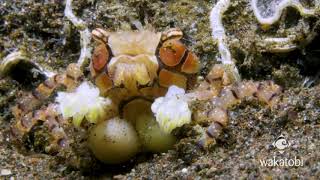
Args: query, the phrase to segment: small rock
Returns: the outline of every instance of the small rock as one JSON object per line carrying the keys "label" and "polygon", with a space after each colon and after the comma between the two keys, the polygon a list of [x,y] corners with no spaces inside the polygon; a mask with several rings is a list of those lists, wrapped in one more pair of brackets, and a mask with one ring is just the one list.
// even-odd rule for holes
{"label": "small rock", "polygon": [[314,143],[310,143],[308,146],[308,150],[312,150],[316,149],[316,145]]}
{"label": "small rock", "polygon": [[239,165],[239,169],[242,170],[244,170],[246,166],[245,165],[244,163],[240,163]]}
{"label": "small rock", "polygon": [[2,176],[7,176],[12,174],[11,170],[7,169],[1,169],[0,174]]}
{"label": "small rock", "polygon": [[216,167],[212,167],[209,169],[208,170],[206,173],[207,177],[208,176],[212,174],[215,174],[213,173],[217,171],[217,168]]}
{"label": "small rock", "polygon": [[187,168],[183,168],[182,171],[182,173],[187,173],[188,171],[188,169]]}

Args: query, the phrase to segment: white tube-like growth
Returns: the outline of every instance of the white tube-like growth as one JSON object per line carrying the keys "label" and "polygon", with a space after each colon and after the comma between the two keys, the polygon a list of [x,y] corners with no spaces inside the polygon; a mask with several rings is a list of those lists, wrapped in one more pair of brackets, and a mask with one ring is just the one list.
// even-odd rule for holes
{"label": "white tube-like growth", "polygon": [[81,19],[75,16],[72,10],[72,0],[66,0],[66,4],[65,11],[64,10],[65,15],[76,27],[79,30],[80,34],[80,39],[81,49],[80,56],[78,60],[77,64],[81,67],[86,61],[87,60],[91,58],[91,49],[89,46],[89,44],[91,40],[91,34],[85,22]]}
{"label": "white tube-like growth", "polygon": [[287,8],[288,7],[293,7],[297,9],[303,17],[304,16],[310,16],[315,15],[315,11],[314,9],[310,9],[303,7],[299,0],[251,0],[251,6],[256,17],[260,24],[266,25],[270,25],[278,21],[282,13],[283,9]]}
{"label": "white tube-like growth", "polygon": [[225,30],[222,23],[222,17],[225,11],[229,8],[230,4],[230,0],[219,0],[215,6],[212,9],[210,13],[210,24],[212,31],[212,35],[213,39],[217,42],[219,54],[220,55],[217,59],[217,60],[222,62],[222,64],[224,64],[226,69],[230,70],[233,77],[232,77],[235,81],[239,81],[240,80],[240,76],[237,68],[236,67],[231,55],[230,51],[226,43],[227,40]]}
{"label": "white tube-like growth", "polygon": [[217,42],[220,55],[221,56],[217,59],[220,61],[224,64],[234,64],[233,60],[232,62],[231,54],[226,44],[226,35],[222,22],[222,17],[223,13],[227,10],[230,5],[230,0],[219,0],[216,5],[212,8],[210,15],[210,24],[212,31],[212,35],[213,39]]}

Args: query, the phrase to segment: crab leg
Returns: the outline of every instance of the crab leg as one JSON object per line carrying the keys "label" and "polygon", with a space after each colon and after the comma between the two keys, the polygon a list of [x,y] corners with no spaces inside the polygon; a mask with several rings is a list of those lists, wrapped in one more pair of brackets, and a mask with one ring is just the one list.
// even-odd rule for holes
{"label": "crab leg", "polygon": [[82,72],[76,64],[70,64],[67,68],[67,72],[63,74],[59,74],[55,75],[54,76],[49,78],[44,82],[39,85],[36,89],[31,92],[28,93],[20,99],[16,106],[13,107],[13,114],[15,118],[19,118],[36,108],[42,105],[45,99],[49,98],[52,94],[57,88],[64,87],[69,91],[73,90],[77,85],[79,81],[83,78],[83,74]]}
{"label": "crab leg", "polygon": [[244,98],[252,97],[266,104],[270,107],[276,105],[279,99],[279,94],[281,93],[282,89],[271,81],[256,82],[250,81],[244,81],[234,85],[225,87],[221,90],[218,96],[213,98],[209,101],[212,108],[201,112],[197,112],[195,116],[196,121],[201,121],[205,120],[211,123],[205,132],[200,139],[198,143],[201,147],[205,148],[215,139],[222,133],[223,128],[227,127],[228,123],[228,116],[227,109],[236,104],[240,103]]}
{"label": "crab leg", "polygon": [[206,148],[210,144],[221,134],[223,129],[227,126],[228,122],[228,116],[227,109],[236,104],[240,103],[244,98],[252,97],[266,104],[270,107],[276,105],[279,99],[279,95],[282,91],[282,88],[274,83],[273,81],[264,81],[260,82],[248,81],[237,82],[232,84],[232,81],[229,79],[230,75],[223,69],[221,65],[215,65],[211,71],[205,79],[194,92],[185,95],[193,101],[209,101],[211,107],[203,111],[197,110],[194,115],[196,122],[212,122],[209,126],[204,132],[198,143],[202,148]]}
{"label": "crab leg", "polygon": [[28,93],[20,99],[16,106],[12,107],[12,112],[16,120],[16,123],[13,127],[12,131],[16,139],[21,139],[24,134],[30,131],[33,126],[40,121],[43,121],[48,128],[56,134],[55,141],[63,144],[64,134],[60,127],[58,122],[62,121],[61,120],[56,112],[55,106],[51,105],[50,104],[48,108],[36,111],[33,110],[40,107],[45,101],[47,99],[53,94],[56,89],[63,87],[68,91],[72,91],[79,83],[83,77],[83,74],[80,68],[77,64],[70,64],[67,68],[66,73],[56,75],[48,79],[43,83],[39,85],[36,89]]}
{"label": "crab leg", "polygon": [[19,142],[23,140],[24,135],[31,131],[31,130],[38,122],[42,122],[45,127],[47,127],[51,135],[50,138],[50,144],[43,149],[48,153],[55,153],[57,152],[59,148],[68,146],[67,137],[62,126],[67,122],[67,121],[60,116],[58,112],[57,108],[55,104],[50,104],[49,106],[42,109],[27,113],[24,116],[17,120],[16,124],[11,128],[11,131],[14,137],[14,140]]}

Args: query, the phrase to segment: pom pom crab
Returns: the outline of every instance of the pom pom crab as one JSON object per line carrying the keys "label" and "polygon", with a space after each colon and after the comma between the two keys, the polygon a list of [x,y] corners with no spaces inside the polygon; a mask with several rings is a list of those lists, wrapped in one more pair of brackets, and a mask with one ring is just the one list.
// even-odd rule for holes
{"label": "pom pom crab", "polygon": [[[110,32],[100,29],[96,29],[91,33],[96,41],[96,46],[93,52],[92,60],[89,67],[91,73],[91,77],[89,77],[98,88],[101,96],[107,97],[111,99],[113,108],[103,116],[104,120],[116,116],[121,116],[123,107],[127,103],[133,99],[141,97],[150,101],[157,97],[164,95],[167,88],[171,85],[176,85],[182,88],[190,88],[194,82],[193,74],[197,73],[200,67],[200,63],[198,57],[185,46],[180,40],[182,37],[182,32],[178,29],[171,29],[162,33],[157,33],[150,30],[119,32]],[[78,64],[69,64],[65,73],[57,74],[49,78],[32,91],[24,94],[16,105],[11,109],[16,121],[12,127],[12,131],[17,140],[22,141],[32,130],[36,124],[40,123],[45,125],[51,135],[50,143],[43,151],[51,153],[57,152],[59,148],[68,146],[67,136],[62,127],[68,123],[67,118],[61,115],[61,111],[56,103],[47,104],[49,98],[55,95],[57,90],[63,89],[67,92],[81,91],[80,84],[84,81],[85,77]],[[62,100],[69,95],[58,93],[58,99]],[[75,125],[80,125],[83,118],[78,117]]]}
{"label": "pom pom crab", "polygon": [[[165,94],[169,86],[174,85],[190,91],[185,96],[190,107],[195,102],[202,104],[209,102],[209,106],[205,108],[194,108],[193,117],[196,123],[202,124],[205,128],[200,134],[198,144],[204,148],[211,144],[228,124],[227,108],[237,103],[242,99],[251,96],[256,98],[272,106],[277,102],[281,88],[270,81],[262,82],[247,81],[234,83],[232,76],[225,65],[215,65],[205,79],[196,86],[194,74],[198,72],[200,65],[198,57],[181,42],[182,32],[177,29],[171,29],[162,33],[147,30],[123,32],[109,32],[101,29],[97,29],[92,32],[96,44],[90,65],[90,78],[100,91],[100,95],[111,99],[113,105],[107,104],[112,108],[107,108],[102,118],[90,120],[95,123],[118,116],[122,117],[126,114],[124,106],[133,99],[140,98],[150,101]],[[47,128],[51,137],[48,144],[43,148],[46,153],[57,153],[60,148],[69,147],[68,138],[63,128],[69,123],[67,118],[62,116],[56,103],[47,104],[45,100],[54,95],[55,90],[63,88],[68,92],[78,91],[79,85],[85,78],[78,64],[70,64],[65,72],[51,77],[41,84],[32,92],[26,93],[12,110],[16,121],[12,127],[12,131],[17,140],[22,141],[38,123],[44,124]],[[80,126],[83,118],[100,117],[91,114],[77,119],[75,125]],[[167,123],[172,122],[169,116]],[[170,131],[176,127],[170,126]],[[80,98],[75,102],[81,102]]]}

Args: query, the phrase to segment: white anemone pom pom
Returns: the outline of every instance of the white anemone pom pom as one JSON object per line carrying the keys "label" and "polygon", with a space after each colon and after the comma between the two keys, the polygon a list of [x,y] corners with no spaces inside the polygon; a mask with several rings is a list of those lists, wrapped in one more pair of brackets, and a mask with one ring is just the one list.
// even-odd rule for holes
{"label": "white anemone pom pom", "polygon": [[160,127],[163,131],[167,133],[171,133],[172,130],[178,127],[180,127],[191,122],[191,111],[188,106],[187,98],[183,98],[185,94],[185,90],[176,86],[170,86],[167,93],[164,97],[157,98],[154,102],[151,107],[152,112],[154,113],[156,117],[156,121],[158,122]]}
{"label": "white anemone pom pom", "polygon": [[59,109],[63,116],[63,118],[73,118],[73,123],[75,126],[79,126],[84,118],[85,117],[88,121],[92,123],[96,123],[101,120],[103,120],[106,116],[106,108],[112,104],[111,99],[104,98],[99,96],[99,89],[95,87],[87,82],[83,82],[75,91],[70,93],[64,92],[58,92],[58,97],[57,95],[56,101],[59,105]]}

